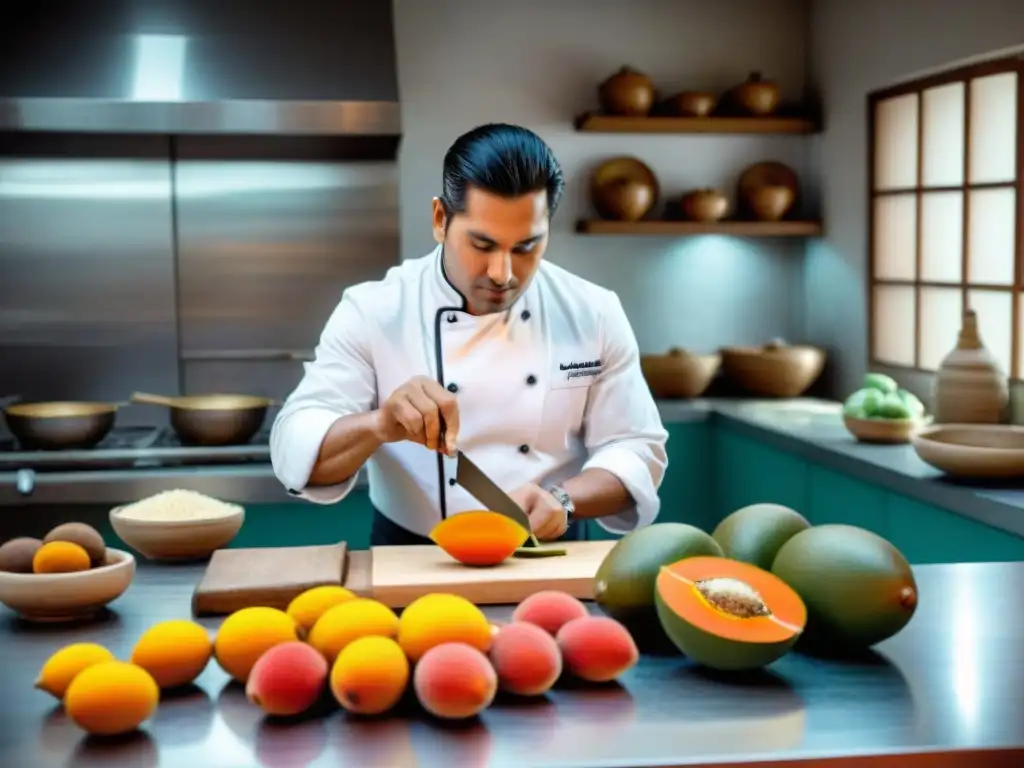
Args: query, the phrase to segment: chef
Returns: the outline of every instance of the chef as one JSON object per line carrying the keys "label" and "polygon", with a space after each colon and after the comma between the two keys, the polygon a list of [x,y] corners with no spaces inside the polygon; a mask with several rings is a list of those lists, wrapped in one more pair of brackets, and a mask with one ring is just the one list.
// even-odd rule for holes
{"label": "chef", "polygon": [[459,136],[444,157],[441,195],[431,201],[435,250],[390,269],[382,279],[348,287],[327,322],[304,376],[275,419],[270,439],[273,470],[291,494],[322,505],[338,503],[352,490],[359,470],[365,466],[373,512],[372,546],[430,543],[427,535],[443,518],[483,506],[456,482],[458,448],[525,510],[538,540],[583,538],[582,520],[593,519],[606,530],[619,535],[652,523],[659,511],[658,489],[667,467],[665,428],[639,367],[637,342],[617,295],[544,260],[552,219],[563,193],[563,174],[550,148],[533,132],[515,125],[489,124]]}

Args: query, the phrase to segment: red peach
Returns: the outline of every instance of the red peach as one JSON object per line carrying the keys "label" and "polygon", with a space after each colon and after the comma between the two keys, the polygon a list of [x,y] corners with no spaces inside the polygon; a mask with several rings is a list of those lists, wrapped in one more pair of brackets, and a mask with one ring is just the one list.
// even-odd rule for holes
{"label": "red peach", "polygon": [[246,694],[249,700],[269,715],[282,716],[296,715],[306,711],[318,700],[324,691],[329,672],[328,664],[322,655],[311,646],[301,641],[290,641],[272,647],[262,654],[253,667],[246,685]]}
{"label": "red peach", "polygon": [[414,689],[417,697],[423,707],[436,717],[448,719],[464,719],[477,715],[492,703],[497,691],[497,675],[486,655],[469,644],[458,642],[448,642],[432,647],[417,662],[414,672]]}
{"label": "red peach", "polygon": [[637,663],[639,656],[637,645],[628,630],[619,622],[608,617],[588,616],[569,621],[559,630],[556,639],[561,651],[565,667],[575,676],[588,682],[607,682],[615,679]]}
{"label": "red peach", "polygon": [[557,635],[560,628],[569,621],[589,615],[586,607],[581,601],[565,592],[554,590],[544,590],[530,595],[520,602],[511,616],[514,622],[526,622],[537,625],[553,636]]}
{"label": "red peach", "polygon": [[535,696],[544,694],[553,686],[561,674],[563,665],[561,653],[556,641],[549,633],[537,625],[526,622],[515,622],[499,629],[490,651],[490,658],[497,674],[500,688],[510,693],[525,696]]}

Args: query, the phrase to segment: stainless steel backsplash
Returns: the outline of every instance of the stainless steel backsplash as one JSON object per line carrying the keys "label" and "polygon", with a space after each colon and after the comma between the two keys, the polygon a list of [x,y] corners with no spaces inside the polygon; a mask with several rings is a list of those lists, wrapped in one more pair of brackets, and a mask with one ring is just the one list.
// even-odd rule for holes
{"label": "stainless steel backsplash", "polygon": [[[163,394],[234,392],[282,397],[295,385],[327,318],[348,285],[380,277],[399,260],[397,173],[392,146],[377,148],[374,139],[344,138],[5,134],[0,139],[0,395],[17,394],[28,400],[73,399],[126,400],[135,389]],[[139,405],[122,411],[120,424],[160,424],[163,410]]]}

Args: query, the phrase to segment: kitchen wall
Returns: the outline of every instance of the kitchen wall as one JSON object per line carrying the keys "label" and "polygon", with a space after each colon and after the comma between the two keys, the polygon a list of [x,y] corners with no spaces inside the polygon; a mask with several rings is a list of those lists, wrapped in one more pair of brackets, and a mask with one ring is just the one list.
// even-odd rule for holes
{"label": "kitchen wall", "polygon": [[548,258],[587,278],[617,291],[634,326],[642,351],[659,351],[676,344],[703,350],[731,343],[759,342],[773,336],[802,337],[804,240],[741,240],[726,238],[597,237],[573,235],[574,220],[589,213],[587,189],[589,170],[611,154],[631,153],[649,164],[659,177],[663,191],[673,195],[697,186],[720,186],[731,191],[741,170],[751,162],[776,158],[807,174],[807,141],[799,137],[610,135],[575,133],[572,126],[573,115],[596,107],[596,85],[626,63],[647,72],[666,93],[691,88],[727,89],[757,69],[781,84],[786,100],[799,100],[806,80],[806,3],[802,0],[730,0],[714,4],[699,0],[640,0],[628,3],[609,0],[521,0],[515,3],[480,2],[476,0],[394,0],[399,81],[404,135],[400,161],[401,249],[404,259],[420,255],[431,249],[430,203],[440,186],[443,153],[457,135],[483,122],[504,121],[527,125],[550,143],[567,173],[566,198],[555,220]]}
{"label": "kitchen wall", "polygon": [[[804,304],[809,340],[830,347],[833,358],[831,389],[838,395],[858,388],[868,360],[866,325],[867,253],[867,134],[866,95],[876,89],[975,57],[989,58],[1003,49],[1024,44],[1024,3],[1016,0],[814,0],[809,16],[810,70],[814,88],[821,93],[825,115],[825,133],[811,140],[811,164],[819,178],[827,236],[818,241],[809,241],[804,269]],[[932,376],[893,372],[906,386],[927,397]]]}

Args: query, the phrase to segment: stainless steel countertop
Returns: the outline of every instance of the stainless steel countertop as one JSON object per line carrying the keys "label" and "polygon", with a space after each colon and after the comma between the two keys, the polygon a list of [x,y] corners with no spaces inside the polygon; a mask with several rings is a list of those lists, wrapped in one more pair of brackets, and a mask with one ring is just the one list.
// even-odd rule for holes
{"label": "stainless steel countertop", "polygon": [[[870,766],[990,768],[1024,765],[1024,622],[1019,606],[1024,589],[1024,563],[916,566],[921,598],[919,611],[905,630],[857,661],[823,661],[792,653],[761,674],[732,678],[703,672],[679,656],[646,656],[617,685],[583,688],[560,685],[548,698],[530,702],[500,700],[478,720],[462,726],[441,727],[413,707],[378,722],[350,719],[337,712],[293,725],[267,722],[213,662],[200,677],[194,690],[164,700],[142,736],[111,744],[84,739],[48,695],[32,689],[32,681],[45,659],[59,647],[75,641],[98,641],[124,659],[140,633],[157,620],[190,617],[190,595],[203,566],[162,567],[141,563],[134,583],[103,621],[71,627],[25,625],[0,608],[5,687],[0,702],[0,752],[3,765],[45,768],[52,766],[208,766],[299,765],[371,768],[542,768],[654,766],[796,765],[788,761],[815,759],[815,766]],[[509,607],[487,609],[494,618],[508,617]],[[219,619],[201,620],[212,629]],[[998,752],[951,752],[989,749]]]}

